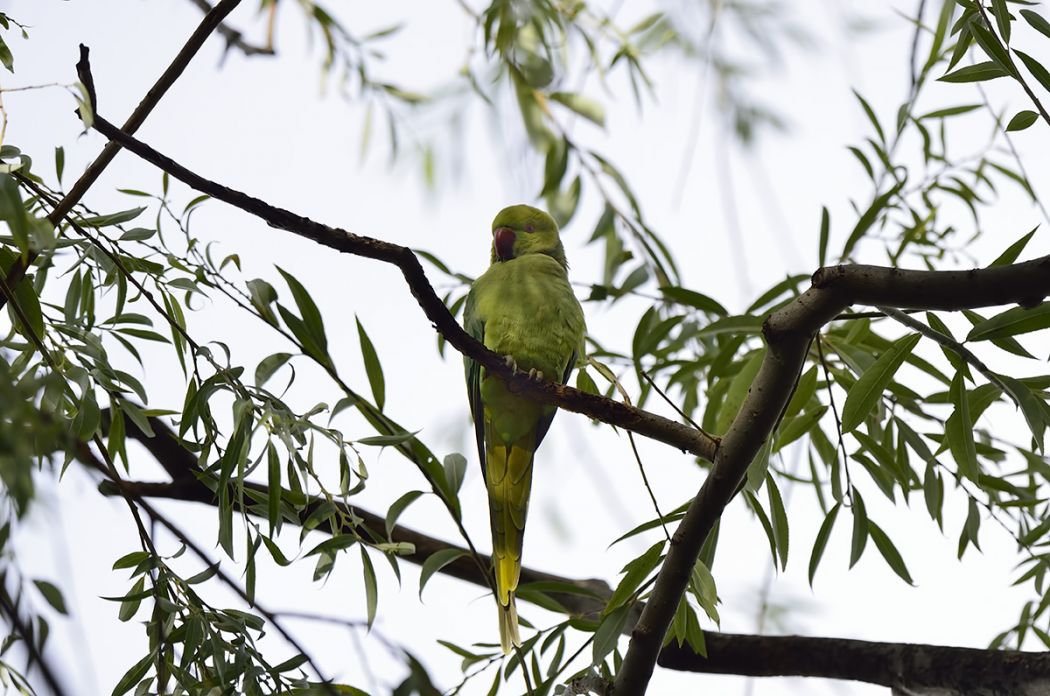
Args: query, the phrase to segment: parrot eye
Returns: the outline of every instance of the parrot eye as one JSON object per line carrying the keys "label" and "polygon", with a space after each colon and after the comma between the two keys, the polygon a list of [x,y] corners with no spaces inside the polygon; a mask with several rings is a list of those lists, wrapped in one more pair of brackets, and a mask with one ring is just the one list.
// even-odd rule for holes
{"label": "parrot eye", "polygon": [[535,231],[534,226],[530,224],[525,226],[525,232],[531,233]]}

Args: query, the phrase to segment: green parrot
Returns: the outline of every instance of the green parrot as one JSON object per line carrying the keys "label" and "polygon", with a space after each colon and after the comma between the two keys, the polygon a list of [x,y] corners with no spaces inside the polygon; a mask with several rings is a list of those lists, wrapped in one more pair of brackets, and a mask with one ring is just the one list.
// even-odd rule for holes
{"label": "green parrot", "polygon": [[[568,281],[566,258],[556,222],[547,212],[525,205],[514,205],[501,210],[492,223],[491,265],[473,284],[465,302],[464,316],[465,330],[491,350],[506,357],[509,364],[534,376],[565,383],[584,347],[585,323],[582,309]],[[488,495],[501,645],[505,654],[520,643],[515,598],[520,573],[523,537],[531,485],[534,454],[549,429],[557,407],[537,403],[512,391],[499,377],[491,376],[473,360],[465,358],[466,378],[479,455]]]}

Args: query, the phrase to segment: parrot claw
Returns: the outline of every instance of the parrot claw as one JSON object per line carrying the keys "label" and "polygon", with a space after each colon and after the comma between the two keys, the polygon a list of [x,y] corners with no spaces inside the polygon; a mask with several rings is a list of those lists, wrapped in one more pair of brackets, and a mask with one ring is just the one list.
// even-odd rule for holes
{"label": "parrot claw", "polygon": [[537,381],[543,381],[544,376],[542,371],[538,370],[534,368],[529,371],[528,375],[530,379]]}
{"label": "parrot claw", "polygon": [[517,373],[519,370],[516,361],[512,355],[505,355],[504,360],[506,365],[513,373]]}

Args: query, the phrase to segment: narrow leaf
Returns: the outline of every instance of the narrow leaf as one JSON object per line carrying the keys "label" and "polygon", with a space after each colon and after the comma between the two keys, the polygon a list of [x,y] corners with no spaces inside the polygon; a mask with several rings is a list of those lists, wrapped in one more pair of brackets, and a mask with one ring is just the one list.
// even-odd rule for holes
{"label": "narrow leaf", "polygon": [[842,427],[844,432],[848,432],[860,425],[875,407],[895,374],[919,341],[920,334],[909,334],[897,340],[863,373],[847,394],[842,413]]}

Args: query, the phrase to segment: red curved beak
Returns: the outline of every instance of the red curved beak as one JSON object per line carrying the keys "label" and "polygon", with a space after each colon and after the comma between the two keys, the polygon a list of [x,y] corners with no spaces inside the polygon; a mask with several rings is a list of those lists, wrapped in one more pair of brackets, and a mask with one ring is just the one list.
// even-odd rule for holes
{"label": "red curved beak", "polygon": [[516,239],[516,234],[512,229],[505,227],[498,227],[493,232],[493,245],[497,258],[501,261],[506,261],[514,258],[514,247]]}

